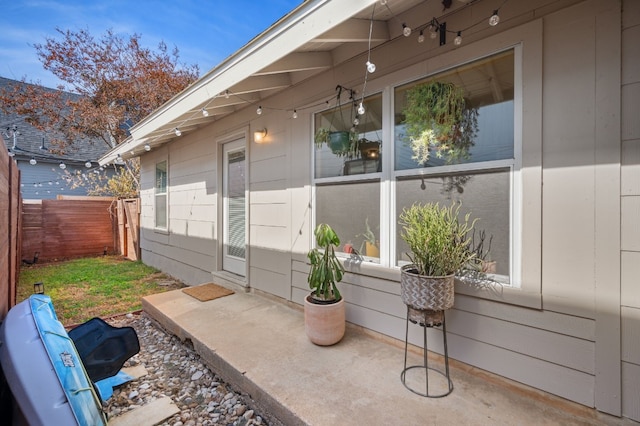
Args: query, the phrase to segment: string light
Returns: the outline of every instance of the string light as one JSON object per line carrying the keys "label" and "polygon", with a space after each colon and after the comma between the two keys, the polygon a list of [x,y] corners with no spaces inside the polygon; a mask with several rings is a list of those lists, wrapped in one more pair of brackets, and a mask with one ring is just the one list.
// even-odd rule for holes
{"label": "string light", "polygon": [[151,150],[151,146],[149,144],[145,144],[144,146],[144,150],[148,152]]}
{"label": "string light", "polygon": [[259,105],[256,111],[257,115],[261,115],[263,111],[262,112],[262,107],[260,106]]}
{"label": "string light", "polygon": [[204,117],[208,117],[209,115],[208,111],[204,108],[202,108],[202,114]]}
{"label": "string light", "polygon": [[498,10],[496,8],[493,13],[489,20],[489,25],[491,26],[495,26],[500,22],[500,18],[498,14]]}
{"label": "string light", "polygon": [[180,131],[178,127],[176,127],[175,130],[175,135],[177,136],[181,136],[182,132]]}
{"label": "string light", "polygon": [[454,45],[459,46],[462,44],[462,40],[461,31],[459,31],[458,30],[457,35],[454,40]]}
{"label": "string light", "polygon": [[92,166],[91,160],[90,162],[89,160],[85,162],[85,167],[87,168],[91,168]]}
{"label": "string light", "polygon": [[367,71],[370,73],[374,73],[376,70],[376,65],[373,63],[369,61],[366,62]]}
{"label": "string light", "polygon": [[37,164],[37,160],[33,157],[29,160],[29,162],[31,165],[35,165]]}
{"label": "string light", "polygon": [[64,162],[60,162],[59,167],[60,169],[65,170],[66,168],[66,164]]}
{"label": "string light", "polygon": [[294,108],[292,118],[295,119],[299,118],[298,117],[297,111]]}
{"label": "string light", "polygon": [[365,112],[365,108],[362,101],[359,105],[357,111],[359,115],[364,115],[366,111]]}
{"label": "string light", "polygon": [[404,23],[402,25],[402,30],[403,34],[405,37],[409,37],[410,36],[412,31],[411,28]]}
{"label": "string light", "polygon": [[425,39],[424,35],[424,31],[422,30],[421,29],[418,37],[418,43],[423,43]]}
{"label": "string light", "polygon": [[434,18],[429,25],[428,29],[429,33],[431,39],[435,39],[437,38],[437,34],[438,28],[436,24],[435,23],[435,18]]}

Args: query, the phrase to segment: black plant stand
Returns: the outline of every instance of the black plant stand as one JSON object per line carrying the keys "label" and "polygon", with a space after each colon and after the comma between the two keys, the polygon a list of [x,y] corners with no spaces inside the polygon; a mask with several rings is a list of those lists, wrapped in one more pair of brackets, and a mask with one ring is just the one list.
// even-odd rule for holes
{"label": "black plant stand", "polygon": [[[449,395],[453,390],[453,383],[450,378],[449,361],[448,354],[446,328],[446,318],[443,311],[441,312],[444,349],[445,372],[428,366],[427,335],[427,327],[439,326],[428,319],[435,311],[417,311],[407,305],[406,333],[405,338],[404,369],[401,374],[401,380],[404,386],[412,392],[424,397],[435,398],[439,398]],[[408,336],[409,322],[416,324],[423,328],[423,365],[415,365],[407,367]],[[410,387],[406,382],[406,372],[412,369],[424,369],[425,373],[425,391],[424,393]],[[429,391],[429,370],[433,371],[445,377],[448,385],[447,391],[436,394]],[[415,316],[421,312],[424,312],[425,321],[416,321]]]}

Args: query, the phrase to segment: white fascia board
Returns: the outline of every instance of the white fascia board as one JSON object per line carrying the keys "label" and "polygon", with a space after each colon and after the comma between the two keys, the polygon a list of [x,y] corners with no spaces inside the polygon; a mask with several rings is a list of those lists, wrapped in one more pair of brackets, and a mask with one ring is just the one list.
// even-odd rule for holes
{"label": "white fascia board", "polygon": [[[155,130],[167,125],[202,104],[261,70],[319,36],[325,33],[378,0],[307,0],[298,7],[248,43],[242,48],[214,68],[185,90],[178,94],[131,129],[132,138],[137,141],[145,137]],[[133,144],[140,145],[141,141]]]}

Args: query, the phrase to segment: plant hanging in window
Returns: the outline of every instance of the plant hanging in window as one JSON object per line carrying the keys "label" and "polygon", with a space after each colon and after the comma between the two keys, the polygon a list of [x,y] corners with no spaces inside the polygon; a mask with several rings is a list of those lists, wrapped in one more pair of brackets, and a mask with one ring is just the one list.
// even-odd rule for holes
{"label": "plant hanging in window", "polygon": [[407,91],[406,105],[403,111],[405,119],[407,138],[413,152],[412,158],[424,167],[427,163],[432,153],[445,160],[448,164],[459,162],[469,158],[469,150],[473,146],[478,127],[477,122],[478,113],[477,108],[469,108],[464,97],[464,89],[452,83],[433,81],[417,85]]}
{"label": "plant hanging in window", "polygon": [[[354,127],[351,127],[351,123],[345,121],[343,116],[344,112],[341,102],[341,98],[343,86],[336,86],[337,94],[336,104],[331,113],[328,127],[321,127],[317,129],[314,138],[316,148],[321,148],[325,143],[335,155],[339,157],[353,158],[359,156],[358,139],[358,134]],[[352,93],[351,99],[354,97]]]}

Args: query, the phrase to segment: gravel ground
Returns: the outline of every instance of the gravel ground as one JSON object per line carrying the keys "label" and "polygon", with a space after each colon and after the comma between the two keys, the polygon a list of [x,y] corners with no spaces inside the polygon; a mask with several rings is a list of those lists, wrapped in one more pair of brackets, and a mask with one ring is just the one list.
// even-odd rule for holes
{"label": "gravel ground", "polygon": [[143,365],[149,374],[116,388],[113,395],[104,405],[105,413],[111,418],[164,396],[170,397],[181,411],[160,424],[169,426],[232,425],[236,426],[269,425],[267,419],[252,409],[252,401],[238,392],[212,372],[193,349],[184,344],[177,338],[166,333],[144,314],[140,313],[113,318],[106,320],[115,327],[131,326],[136,330],[141,348],[139,353],[128,360],[125,366]]}

